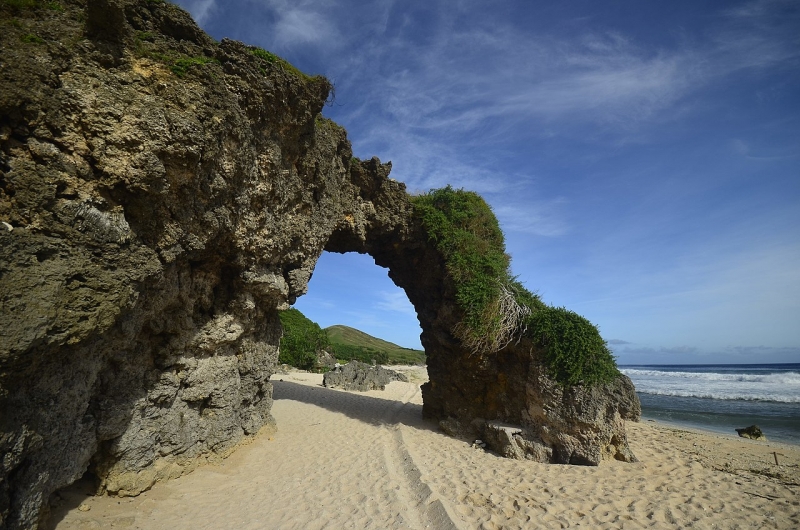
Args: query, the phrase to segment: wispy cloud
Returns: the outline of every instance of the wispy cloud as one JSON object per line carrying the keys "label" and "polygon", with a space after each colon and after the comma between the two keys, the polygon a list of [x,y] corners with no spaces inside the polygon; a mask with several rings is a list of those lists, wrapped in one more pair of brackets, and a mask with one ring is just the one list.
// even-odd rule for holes
{"label": "wispy cloud", "polygon": [[658,348],[648,347],[628,347],[620,349],[615,349],[615,354],[622,355],[628,355],[632,354],[643,355],[668,355],[670,356],[695,354],[699,352],[698,348],[691,346],[661,347],[656,347]]}
{"label": "wispy cloud", "polygon": [[[788,2],[758,2],[719,18],[710,31],[711,38],[701,42],[684,42],[655,51],[616,31],[587,33],[566,40],[558,36],[537,36],[497,22],[490,29],[458,26],[445,15],[424,42],[396,37],[382,45],[383,75],[364,84],[364,79],[354,79],[361,94],[364,89],[380,93],[384,111],[394,117],[397,125],[424,130],[450,131],[451,135],[473,131],[478,127],[506,128],[509,122],[571,120],[627,128],[656,119],[670,119],[671,114],[664,114],[685,97],[738,70],[771,66],[800,56],[798,37],[786,38],[788,24],[778,16],[775,6],[790,7]],[[363,53],[370,55],[369,45]]]}
{"label": "wispy cloud", "polygon": [[528,200],[524,205],[509,203],[505,201],[500,206],[493,209],[505,232],[517,232],[535,236],[554,237],[565,235],[568,231],[568,227],[564,211],[567,200],[561,197],[549,200]]}
{"label": "wispy cloud", "polygon": [[797,61],[800,56],[800,34],[797,30],[800,25],[800,8],[796,2],[791,0],[758,0],[740,4],[731,8],[724,12],[724,23],[714,35],[715,48],[714,52],[716,56],[729,59],[724,63],[731,69],[748,68],[767,68],[783,62],[786,68],[797,67]]}
{"label": "wispy cloud", "polygon": [[279,49],[300,45],[316,44],[324,46],[333,46],[339,38],[339,33],[333,22],[334,18],[329,10],[335,7],[335,2],[319,0],[310,1],[306,0],[293,1],[283,0],[263,0],[264,5],[270,7],[276,18],[273,26],[274,34],[271,39]]}
{"label": "wispy cloud", "polygon": [[380,299],[375,303],[375,307],[380,310],[386,311],[403,313],[409,315],[416,316],[416,312],[407,297],[403,291],[397,290],[399,291],[381,291],[375,294]]}
{"label": "wispy cloud", "polygon": [[795,362],[800,362],[800,346],[790,347],[749,346],[729,346],[724,350],[739,356],[746,356],[755,359],[764,356],[776,356],[774,355],[786,356],[790,355],[795,357]]}
{"label": "wispy cloud", "polygon": [[184,0],[180,2],[186,10],[190,12],[195,20],[200,25],[205,24],[217,8],[216,0]]}

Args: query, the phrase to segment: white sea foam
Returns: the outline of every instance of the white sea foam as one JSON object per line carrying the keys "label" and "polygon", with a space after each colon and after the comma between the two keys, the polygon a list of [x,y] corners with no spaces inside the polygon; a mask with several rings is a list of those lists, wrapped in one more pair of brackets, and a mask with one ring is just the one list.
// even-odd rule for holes
{"label": "white sea foam", "polygon": [[690,379],[695,380],[718,381],[759,382],[770,384],[793,385],[800,386],[800,373],[792,372],[761,374],[717,373],[665,371],[653,370],[621,369],[622,372],[632,378],[637,377],[653,377],[669,379]]}
{"label": "white sea foam", "polygon": [[630,377],[639,392],[656,395],[703,398],[725,400],[766,401],[789,403],[800,403],[800,373],[792,371],[786,372],[759,373],[670,371],[666,370],[625,368],[620,371]]}

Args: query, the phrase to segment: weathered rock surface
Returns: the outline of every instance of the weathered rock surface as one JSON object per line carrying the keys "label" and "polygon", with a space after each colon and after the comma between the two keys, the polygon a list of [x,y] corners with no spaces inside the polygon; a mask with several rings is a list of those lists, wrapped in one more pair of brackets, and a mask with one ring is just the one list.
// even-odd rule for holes
{"label": "weathered rock surface", "polygon": [[752,425],[745,428],[735,429],[739,436],[745,438],[756,440],[766,441],[767,439],[761,429],[756,425]]}
{"label": "weathered rock surface", "polygon": [[386,385],[394,381],[408,382],[407,377],[403,374],[385,368],[379,365],[371,365],[353,360],[345,365],[336,367],[332,370],[325,373],[323,377],[323,386],[328,387],[356,391],[385,390]]}
{"label": "weathered rock surface", "polygon": [[[270,375],[275,371],[281,328],[276,312],[304,293],[315,262],[332,232],[340,225],[363,232],[381,216],[350,177],[351,151],[344,130],[319,115],[331,86],[325,79],[302,77],[255,56],[247,46],[229,40],[216,44],[180,9],[166,2],[63,2],[64,12],[41,9],[16,11],[1,3],[3,21],[14,18],[19,26],[3,24],[0,78],[0,219],[14,228],[0,230],[0,519],[9,528],[35,528],[52,492],[78,479],[88,470],[98,477],[98,490],[134,496],[159,479],[183,474],[207,457],[224,456],[244,437],[273,426]],[[361,181],[398,198],[396,209],[381,212],[397,217],[407,205],[403,186],[384,178],[389,169],[372,160],[358,172]],[[180,78],[154,52],[215,61],[193,66]],[[36,35],[44,42],[23,42],[27,34]],[[109,31],[92,31],[93,21]]]}
{"label": "weathered rock surface", "polygon": [[331,353],[325,350],[321,350],[316,353],[316,359],[315,363],[314,368],[319,370],[324,369],[331,369],[335,367],[337,363],[335,356]]}
{"label": "weathered rock surface", "polygon": [[35,528],[46,515],[49,495],[90,471],[97,479],[98,491],[134,496],[159,480],[188,472],[205,459],[227,455],[243,438],[276,426],[269,412],[281,330],[277,313],[304,293],[321,251],[369,253],[409,295],[421,323],[431,379],[424,389],[424,415],[469,426],[498,421],[523,426],[522,436],[558,462],[595,463],[606,453],[629,459],[623,420],[638,418],[638,401],[627,377],[597,389],[561,388],[546,377],[534,347],[523,342],[488,356],[470,356],[450,333],[460,317],[443,261],[413,218],[404,186],[388,178],[391,165],[354,159],[344,130],[319,115],[331,87],[325,78],[309,78],[253,53],[253,49],[236,41],[213,42],[177,5],[143,0],[61,0],[61,10],[0,5],[0,322],[0,528]]}

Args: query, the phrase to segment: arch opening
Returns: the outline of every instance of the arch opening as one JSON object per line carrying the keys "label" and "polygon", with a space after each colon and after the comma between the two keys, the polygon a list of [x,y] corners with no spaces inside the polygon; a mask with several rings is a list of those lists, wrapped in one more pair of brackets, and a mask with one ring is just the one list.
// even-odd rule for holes
{"label": "arch opening", "polygon": [[387,270],[378,266],[370,256],[356,253],[339,254],[325,251],[316,263],[306,294],[298,298],[293,307],[324,328],[339,325],[347,326],[407,349],[423,350],[420,340],[421,328],[414,307],[403,290],[395,285],[387,274]]}

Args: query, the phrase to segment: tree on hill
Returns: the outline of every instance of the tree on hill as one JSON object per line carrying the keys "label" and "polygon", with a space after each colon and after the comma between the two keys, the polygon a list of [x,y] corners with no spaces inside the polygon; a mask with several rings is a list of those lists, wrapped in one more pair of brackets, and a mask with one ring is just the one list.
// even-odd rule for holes
{"label": "tree on hill", "polygon": [[280,347],[279,362],[309,371],[315,367],[318,352],[329,347],[329,341],[326,331],[321,329],[319,325],[305,317],[299,310],[292,308],[280,312],[280,318],[283,328],[283,335],[280,341]]}

